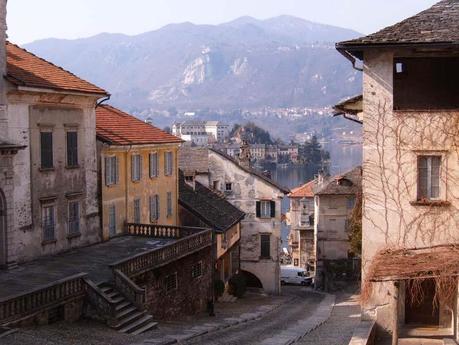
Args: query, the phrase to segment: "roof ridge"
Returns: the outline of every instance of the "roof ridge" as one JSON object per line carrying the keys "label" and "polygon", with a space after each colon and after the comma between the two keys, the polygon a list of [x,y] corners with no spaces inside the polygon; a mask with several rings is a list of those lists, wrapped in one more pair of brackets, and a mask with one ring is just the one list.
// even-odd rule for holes
{"label": "roof ridge", "polygon": [[[93,83],[86,80],[81,77],[78,76],[72,72],[63,68],[63,67],[57,65],[52,62],[45,59],[14,43],[8,40],[6,40],[6,45],[11,45],[19,49],[48,64],[59,69],[64,72],[69,74],[78,79],[85,82],[98,89],[99,89],[104,92],[107,96],[111,94],[106,91],[106,90],[98,86]],[[19,80],[13,76],[10,75],[12,77],[17,80]],[[9,75],[8,71],[8,68],[7,71],[7,75]]]}

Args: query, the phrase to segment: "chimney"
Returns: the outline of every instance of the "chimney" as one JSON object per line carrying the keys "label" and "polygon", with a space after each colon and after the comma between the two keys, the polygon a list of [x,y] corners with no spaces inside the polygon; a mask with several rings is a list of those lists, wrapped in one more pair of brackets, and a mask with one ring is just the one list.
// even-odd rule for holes
{"label": "chimney", "polygon": [[325,174],[323,170],[319,170],[317,177],[317,182],[319,187],[323,185],[325,177]]}
{"label": "chimney", "polygon": [[249,144],[245,141],[243,141],[243,142],[240,149],[239,160],[239,164],[244,167],[249,168],[250,168],[250,162],[251,158]]}

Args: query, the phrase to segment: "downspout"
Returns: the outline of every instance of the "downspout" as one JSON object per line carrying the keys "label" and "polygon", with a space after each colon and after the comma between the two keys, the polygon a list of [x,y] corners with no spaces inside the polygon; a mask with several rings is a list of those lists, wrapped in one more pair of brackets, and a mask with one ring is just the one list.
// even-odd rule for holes
{"label": "downspout", "polygon": [[363,72],[363,68],[357,67],[356,64],[357,61],[356,60],[349,52],[341,48],[336,48],[345,58],[351,62],[353,68],[358,71]]}
{"label": "downspout", "polygon": [[128,169],[129,159],[129,153],[130,153],[132,149],[132,145],[130,145],[125,155],[125,184],[126,188],[125,199],[125,224],[127,224],[128,220],[128,212],[129,206],[128,202],[129,190],[129,177],[128,177],[130,174]]}
{"label": "downspout", "polygon": [[104,98],[97,102],[95,108],[99,107],[103,103],[109,100],[110,100],[111,96],[110,94],[108,95]]}
{"label": "downspout", "polygon": [[344,112],[337,112],[339,113],[335,113],[334,116],[342,116],[346,119],[354,122],[359,124],[363,124],[363,121],[358,120],[347,116],[348,115]]}

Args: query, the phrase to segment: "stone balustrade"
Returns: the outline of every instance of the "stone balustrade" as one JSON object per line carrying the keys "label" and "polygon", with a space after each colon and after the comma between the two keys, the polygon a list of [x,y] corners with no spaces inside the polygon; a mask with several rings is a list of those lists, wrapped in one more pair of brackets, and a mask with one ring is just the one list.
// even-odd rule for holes
{"label": "stone balustrade", "polygon": [[126,223],[126,235],[141,236],[159,238],[178,239],[183,238],[204,230],[203,228],[189,227],[182,227],[166,225],[148,224]]}
{"label": "stone balustrade", "polygon": [[9,323],[15,322],[24,318],[33,316],[35,313],[47,310],[62,304],[72,299],[83,297],[86,293],[87,286],[84,281],[86,274],[80,273],[51,283],[27,293],[14,296],[10,296],[0,299],[0,324],[5,325]]}

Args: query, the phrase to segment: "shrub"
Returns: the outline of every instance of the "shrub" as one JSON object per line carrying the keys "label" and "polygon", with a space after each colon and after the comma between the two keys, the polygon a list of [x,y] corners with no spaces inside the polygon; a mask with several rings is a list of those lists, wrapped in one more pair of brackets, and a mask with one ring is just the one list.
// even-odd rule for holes
{"label": "shrub", "polygon": [[225,285],[223,281],[219,279],[218,279],[214,281],[214,291],[216,298],[217,298],[223,295],[225,289]]}
{"label": "shrub", "polygon": [[229,293],[239,298],[243,297],[246,291],[247,286],[247,282],[245,276],[241,274],[236,274],[231,277],[229,281]]}

